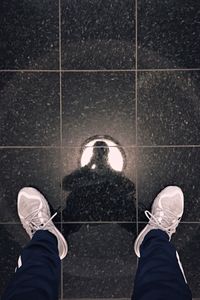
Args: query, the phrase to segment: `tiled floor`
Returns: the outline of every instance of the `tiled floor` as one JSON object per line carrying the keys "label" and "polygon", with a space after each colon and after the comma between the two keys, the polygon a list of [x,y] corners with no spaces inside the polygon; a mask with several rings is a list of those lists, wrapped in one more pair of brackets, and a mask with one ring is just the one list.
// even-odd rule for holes
{"label": "tiled floor", "polygon": [[[200,4],[194,0],[159,1],[147,0],[102,0],[98,1],[64,0],[7,1],[1,0],[0,53],[0,199],[1,203],[0,218],[0,295],[13,272],[20,250],[28,239],[19,221],[16,209],[16,196],[21,187],[31,185],[41,190],[48,199],[53,212],[60,204],[63,212],[55,218],[57,226],[61,226],[69,244],[69,253],[63,263],[60,292],[61,299],[107,299],[130,300],[137,261],[133,249],[133,243],[138,231],[146,222],[143,212],[144,206],[148,208],[158,192],[167,185],[179,185],[183,190],[185,197],[185,211],[182,221],[173,240],[179,251],[184,268],[195,299],[200,298],[200,267],[199,246],[200,212],[199,164],[200,154],[200,54],[199,50],[200,38]],[[108,168],[96,175],[80,167],[80,158],[83,142],[96,135],[110,136],[120,144],[121,151],[126,155],[126,166],[122,173],[112,171]]]}

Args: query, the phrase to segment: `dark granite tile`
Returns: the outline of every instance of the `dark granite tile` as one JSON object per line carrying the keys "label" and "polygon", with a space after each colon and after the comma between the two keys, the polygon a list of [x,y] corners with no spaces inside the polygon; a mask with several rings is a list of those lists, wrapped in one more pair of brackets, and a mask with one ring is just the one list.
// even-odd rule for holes
{"label": "dark granite tile", "polygon": [[[63,289],[64,297],[73,299],[82,298],[89,298],[93,299],[100,298],[130,298],[132,292],[134,275],[136,267],[136,258],[133,247],[133,241],[135,237],[136,224],[95,224],[91,225],[85,224],[73,224],[74,227],[69,235],[69,225],[64,225],[64,231],[68,240],[69,248],[68,256],[66,258],[63,262],[63,275],[64,280]],[[130,225],[126,228],[124,228],[125,225]]]}
{"label": "dark granite tile", "polygon": [[[54,209],[57,209],[60,204],[60,150],[50,149],[0,149],[0,168],[1,172],[0,191],[0,201],[1,205],[0,218],[1,222],[7,221],[8,222],[13,221],[20,222],[17,212],[17,195],[20,189],[25,186],[32,186],[40,190],[47,198]],[[59,221],[57,217],[55,220]]]}
{"label": "dark granite tile", "polygon": [[[119,149],[125,153],[125,166],[120,172],[113,169],[109,161],[103,162],[103,158],[99,156],[97,157],[97,152],[100,156],[99,148],[89,148],[87,153],[91,151],[91,157],[85,166],[81,165],[82,150],[79,148],[67,148],[63,149],[63,206],[63,218],[64,222],[77,221],[131,221],[136,222],[135,187],[135,178],[136,174],[135,155],[135,150],[132,148]],[[116,147],[109,148],[110,154],[107,159],[111,158]],[[118,160],[113,162],[118,164]]]}
{"label": "dark granite tile", "polygon": [[131,145],[135,144],[135,100],[134,73],[129,72],[127,73],[67,73],[63,74],[62,83],[63,81],[63,144],[69,146],[80,146],[86,139],[94,135],[109,135],[113,138],[116,138],[122,146]]}
{"label": "dark granite tile", "polygon": [[[177,185],[183,190],[185,201],[185,208],[182,220],[185,221],[199,221],[200,219],[199,209],[200,195],[199,180],[200,168],[199,164],[200,156],[200,148],[147,148],[139,150],[137,166],[138,164],[138,193],[139,203],[145,205],[149,209],[153,200],[163,188],[169,185]],[[144,217],[143,214],[140,214],[139,219],[143,221]]]}
{"label": "dark granite tile", "polygon": [[66,0],[62,2],[62,65],[64,69],[127,69],[134,68],[134,57],[135,49],[134,45],[135,41],[135,16],[134,1],[130,0],[117,0],[87,1],[74,1]]}
{"label": "dark granite tile", "polygon": [[[5,224],[7,225],[0,224],[0,275],[1,281],[0,290],[0,294],[1,296],[12,278],[13,274],[14,276],[15,269],[17,266],[18,258],[21,253],[23,247],[30,241],[29,237],[26,232],[23,228],[22,225],[17,225]],[[59,290],[59,294],[61,294],[60,289]],[[57,228],[60,228],[59,224]]]}
{"label": "dark granite tile", "polygon": [[0,73],[0,145],[26,145],[30,146],[49,145],[60,145],[60,110],[59,87],[59,75],[51,73]]}
{"label": "dark granite tile", "polygon": [[200,90],[199,88],[200,72],[141,72],[138,77],[138,143],[144,145],[164,145],[196,144],[200,144],[200,137],[199,133],[200,129],[200,111],[199,100]]}
{"label": "dark granite tile", "polygon": [[26,0],[21,1],[13,0],[9,1],[3,0],[1,2],[1,11],[0,13],[1,17],[0,40],[1,40],[0,47],[0,69],[58,69],[59,53],[58,44],[59,46],[59,34],[58,5],[58,1],[50,0],[35,0],[37,1]]}
{"label": "dark granite tile", "polygon": [[138,5],[138,64],[139,68],[193,68],[200,67],[200,56],[199,51],[200,35],[199,37],[200,25],[199,21],[200,13],[200,9],[199,2],[194,0],[189,1],[185,0],[167,0],[163,1],[139,0]]}
{"label": "dark granite tile", "polygon": [[1,280],[0,289],[0,296],[3,293],[7,285],[11,279],[14,273],[17,266],[17,264],[18,258],[21,252],[22,247],[29,241],[29,237],[28,236],[21,225],[7,225],[9,224],[4,225],[0,224],[0,276]]}

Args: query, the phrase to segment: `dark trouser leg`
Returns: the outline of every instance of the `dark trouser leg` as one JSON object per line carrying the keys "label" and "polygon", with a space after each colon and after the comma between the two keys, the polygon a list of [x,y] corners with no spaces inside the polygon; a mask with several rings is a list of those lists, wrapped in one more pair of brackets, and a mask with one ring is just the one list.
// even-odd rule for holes
{"label": "dark trouser leg", "polygon": [[169,242],[169,238],[167,234],[163,231],[158,229],[159,230],[152,230],[146,235],[142,244],[140,248],[140,255],[138,267],[135,279],[133,295],[131,300],[191,300],[192,296],[189,287],[185,281],[184,276],[180,268],[177,258],[176,250],[174,246]]}
{"label": "dark trouser leg", "polygon": [[60,279],[61,267],[61,263],[60,258],[58,252],[57,242],[57,238],[53,234],[46,230],[38,230],[34,235],[32,239],[22,251],[21,258],[22,263],[21,267],[17,268],[16,272],[11,280],[8,285],[3,295],[2,300],[54,300],[58,299],[58,291]]}

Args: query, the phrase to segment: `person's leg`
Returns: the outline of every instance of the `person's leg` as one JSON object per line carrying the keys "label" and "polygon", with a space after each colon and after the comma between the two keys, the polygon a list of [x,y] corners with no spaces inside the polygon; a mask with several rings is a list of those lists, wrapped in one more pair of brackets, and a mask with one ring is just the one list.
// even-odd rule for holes
{"label": "person's leg", "polygon": [[53,300],[58,299],[58,291],[60,275],[60,260],[64,258],[67,254],[68,248],[67,243],[61,232],[57,229],[52,220],[56,213],[51,217],[50,211],[48,203],[42,194],[37,189],[29,187],[25,187],[19,191],[17,203],[19,217],[24,228],[31,239],[27,246],[23,250],[21,256],[18,261],[18,267],[5,292],[2,299],[5,300]]}
{"label": "person's leg", "polygon": [[135,278],[133,295],[132,299],[135,300],[179,300],[191,300],[192,298],[191,292],[185,280],[185,276],[180,267],[177,257],[177,253],[175,248],[169,240],[169,237],[166,232],[159,230],[150,230],[145,237],[140,248],[140,255],[137,272]]}
{"label": "person's leg", "polygon": [[31,240],[23,250],[18,262],[18,267],[12,279],[8,285],[2,297],[2,300],[36,300],[34,299],[43,300],[54,300],[58,299],[58,291],[60,278],[61,262],[58,251],[58,245],[57,238],[53,234],[48,231],[44,230],[38,230],[34,235]]}
{"label": "person's leg", "polygon": [[153,203],[151,212],[145,210],[145,213],[149,221],[148,223],[138,236],[135,242],[134,249],[136,254],[139,258],[138,268],[135,279],[133,295],[131,300],[191,300],[192,298],[191,292],[187,284],[185,276],[177,251],[170,241],[172,234],[175,233],[184,211],[184,197],[180,188],[175,186],[169,186],[161,191],[155,199]]}

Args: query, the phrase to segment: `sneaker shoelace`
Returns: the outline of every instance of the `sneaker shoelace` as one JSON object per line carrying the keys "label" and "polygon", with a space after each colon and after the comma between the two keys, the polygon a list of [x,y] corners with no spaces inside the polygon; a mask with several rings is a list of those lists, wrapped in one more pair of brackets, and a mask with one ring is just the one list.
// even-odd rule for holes
{"label": "sneaker shoelace", "polygon": [[[60,206],[53,215],[48,219],[48,215],[47,218],[47,222],[41,224],[39,221],[40,218],[38,216],[39,212],[43,209],[37,209],[32,212],[24,218],[25,220],[25,222],[29,227],[32,234],[36,231],[40,229],[44,229],[57,214],[60,208]],[[25,226],[24,227],[25,229]]]}
{"label": "sneaker shoelace", "polygon": [[[181,217],[177,219],[177,216],[169,210],[167,209],[165,209],[165,213],[163,215],[163,210],[159,209],[158,209],[154,215],[150,212],[147,209],[145,212],[146,217],[149,219],[149,225],[158,227],[159,228],[162,230],[166,231],[167,233],[171,235],[171,234],[176,232],[176,228],[181,219]],[[159,217],[162,220],[160,221],[159,222]]]}

